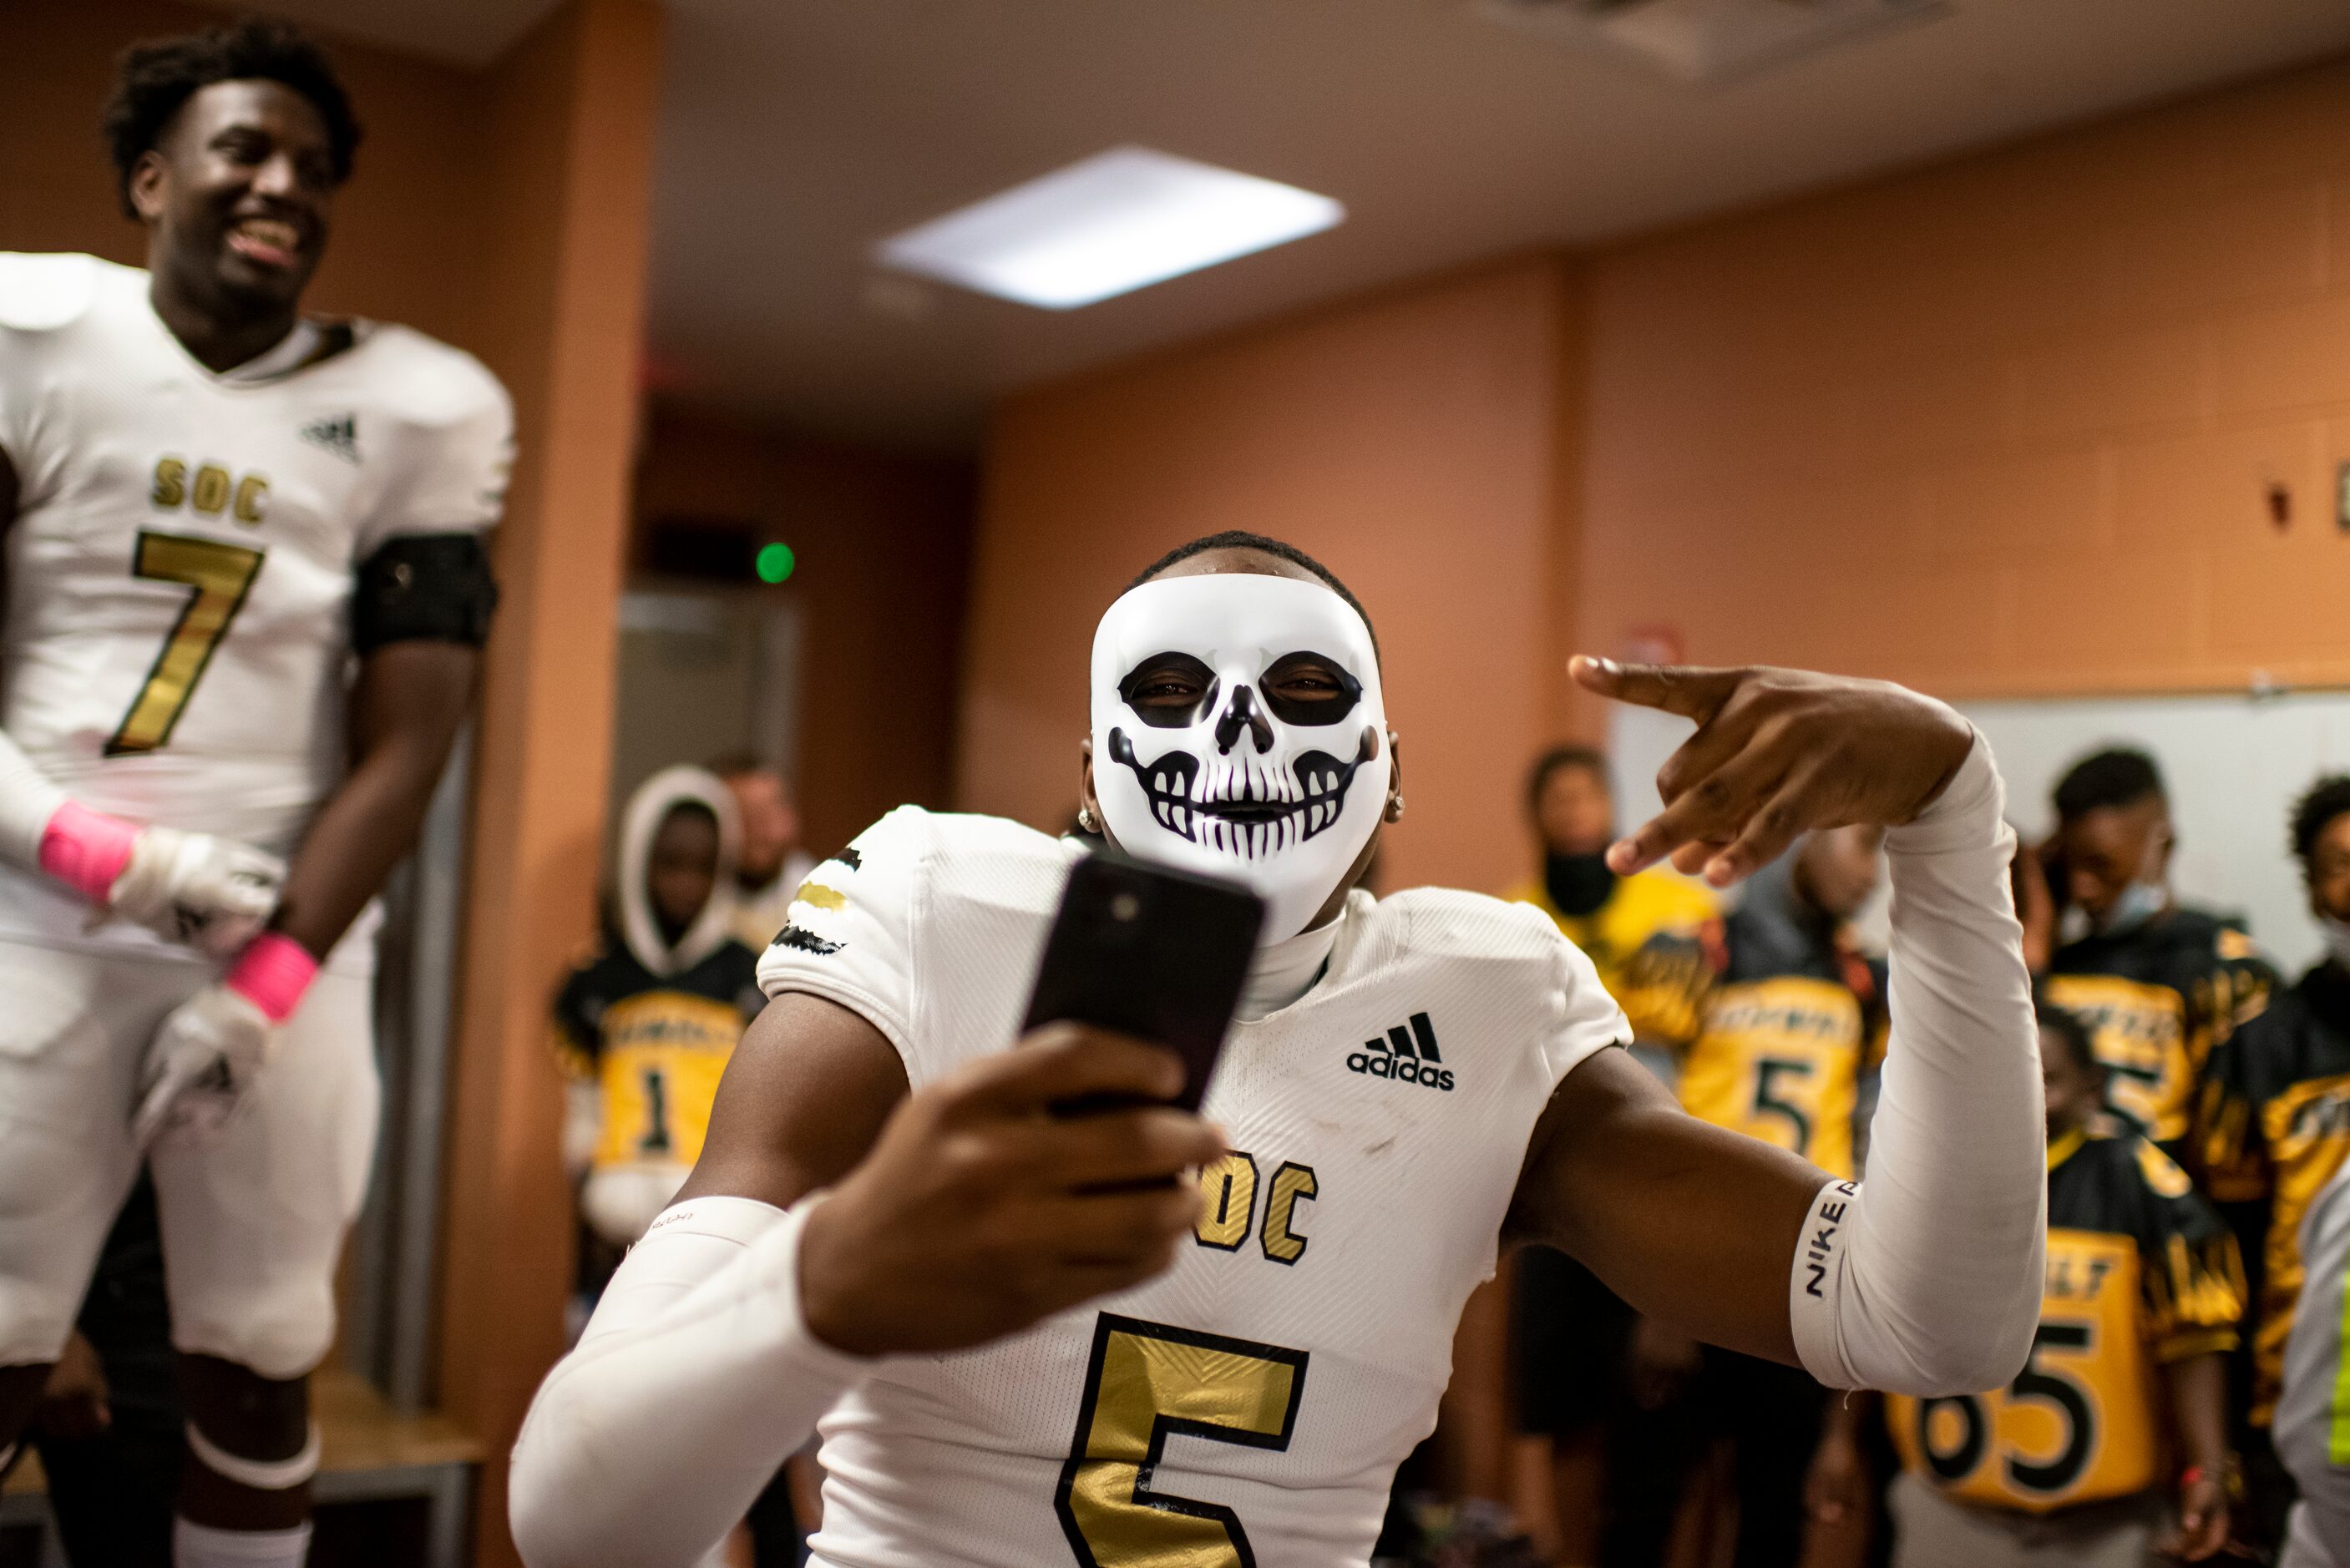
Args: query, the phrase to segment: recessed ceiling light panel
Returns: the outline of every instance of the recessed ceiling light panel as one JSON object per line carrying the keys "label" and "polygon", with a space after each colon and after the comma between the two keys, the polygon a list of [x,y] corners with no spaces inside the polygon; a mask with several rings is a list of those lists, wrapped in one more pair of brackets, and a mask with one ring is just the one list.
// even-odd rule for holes
{"label": "recessed ceiling light panel", "polygon": [[1082,306],[1320,232],[1342,221],[1345,208],[1335,200],[1288,185],[1139,147],[1111,149],[882,241],[876,254],[882,264],[1036,306],[1063,309]]}

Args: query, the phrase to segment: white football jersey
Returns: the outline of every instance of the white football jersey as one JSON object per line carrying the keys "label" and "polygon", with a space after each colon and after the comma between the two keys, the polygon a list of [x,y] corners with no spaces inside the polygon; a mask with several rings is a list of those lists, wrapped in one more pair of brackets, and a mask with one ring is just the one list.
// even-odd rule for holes
{"label": "white football jersey", "polygon": [[[816,1559],[837,1568],[1034,1568],[1060,1562],[1109,1568],[1361,1568],[1378,1537],[1395,1468],[1434,1425],[1461,1304],[1492,1267],[1534,1120],[1568,1069],[1630,1032],[1588,963],[1537,910],[1469,894],[1425,888],[1378,900],[1353,894],[1323,979],[1290,1006],[1232,1030],[1203,1107],[1237,1152],[1201,1177],[1207,1199],[1195,1240],[1164,1276],[973,1352],[888,1359],[822,1422],[826,1505]],[[1046,932],[1077,846],[996,818],[932,815],[910,807],[894,812],[814,874],[759,971],[767,993],[806,991],[856,1010],[893,1041],[916,1087],[1015,1040]]]}
{"label": "white football jersey", "polygon": [[[18,514],[7,540],[7,597],[0,722],[39,768],[80,803],[127,818],[222,835],[285,855],[343,770],[351,594],[358,566],[393,535],[483,530],[497,519],[512,456],[512,412],[503,387],[472,357],[403,327],[359,321],[328,328],[350,339],[340,352],[264,379],[215,375],[191,357],[151,309],[147,273],[82,255],[0,254],[0,444],[19,477]],[[41,879],[0,868],[0,934],[80,945],[88,910]],[[161,949],[142,929],[114,921],[89,940]]]}

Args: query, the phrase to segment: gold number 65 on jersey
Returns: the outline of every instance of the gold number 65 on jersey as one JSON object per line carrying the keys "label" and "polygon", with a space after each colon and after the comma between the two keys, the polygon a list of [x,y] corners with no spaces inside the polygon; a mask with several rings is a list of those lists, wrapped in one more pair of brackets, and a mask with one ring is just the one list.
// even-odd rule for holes
{"label": "gold number 65 on jersey", "polygon": [[151,753],[167,742],[218,645],[244,603],[265,557],[264,550],[208,539],[142,531],[137,536],[131,571],[135,577],[187,585],[193,589],[126,715],[103,750],[108,756]]}
{"label": "gold number 65 on jersey", "polygon": [[1278,1451],[1290,1444],[1307,1371],[1308,1353],[1103,1314],[1097,1319],[1075,1442],[1058,1484],[1055,1509],[1077,1561],[1087,1568],[1256,1568],[1257,1561],[1238,1516],[1228,1507],[1157,1492],[1149,1485],[1170,1437],[1181,1436]]}

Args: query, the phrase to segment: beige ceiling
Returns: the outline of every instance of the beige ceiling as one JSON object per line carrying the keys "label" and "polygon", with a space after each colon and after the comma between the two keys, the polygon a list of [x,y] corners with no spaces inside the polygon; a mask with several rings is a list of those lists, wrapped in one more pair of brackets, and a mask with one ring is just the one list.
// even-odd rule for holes
{"label": "beige ceiling", "polygon": [[[1586,243],[2007,139],[2350,48],[2350,6],[2340,0],[1955,0],[1945,15],[1726,88],[1690,88],[1491,21],[1472,0],[669,0],[670,50],[658,168],[651,346],[663,384],[689,400],[904,447],[967,446],[997,392],[1380,284],[1535,245]],[[1345,202],[1349,221],[1315,238],[1076,311],[1054,314],[920,285],[877,285],[867,256],[878,238],[1025,178],[1121,142],[1138,142],[1306,186]],[[322,22],[458,57],[489,58],[546,10],[550,0],[295,0]]]}

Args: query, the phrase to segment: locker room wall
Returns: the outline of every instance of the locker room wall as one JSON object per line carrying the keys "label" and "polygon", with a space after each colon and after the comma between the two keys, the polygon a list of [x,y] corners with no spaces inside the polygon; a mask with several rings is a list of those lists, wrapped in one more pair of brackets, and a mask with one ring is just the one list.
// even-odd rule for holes
{"label": "locker room wall", "polygon": [[[2260,668],[2298,684],[2350,678],[2350,537],[2335,525],[2335,466],[2350,456],[2350,62],[2334,62],[1934,168],[1627,244],[1594,261],[1582,612],[1587,634],[1607,646],[1647,622],[1678,627],[1696,659],[1805,663],[1894,677],[1958,695],[2244,688]],[[2289,525],[2271,522],[2270,485],[2289,493]]]}

